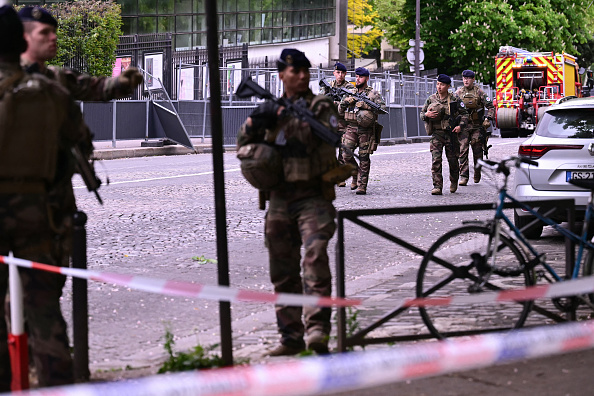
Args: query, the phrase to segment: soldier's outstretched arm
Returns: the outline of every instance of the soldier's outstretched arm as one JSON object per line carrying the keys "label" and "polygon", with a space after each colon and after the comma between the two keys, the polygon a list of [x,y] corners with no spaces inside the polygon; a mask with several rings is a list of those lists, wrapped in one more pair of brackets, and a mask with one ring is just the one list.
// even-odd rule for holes
{"label": "soldier's outstretched arm", "polygon": [[53,66],[49,66],[48,68],[58,82],[64,86],[71,94],[75,100],[88,101],[108,101],[113,99],[117,99],[129,96],[143,80],[142,75],[136,68],[130,68],[125,71],[119,77],[95,77],[66,68],[61,68]]}

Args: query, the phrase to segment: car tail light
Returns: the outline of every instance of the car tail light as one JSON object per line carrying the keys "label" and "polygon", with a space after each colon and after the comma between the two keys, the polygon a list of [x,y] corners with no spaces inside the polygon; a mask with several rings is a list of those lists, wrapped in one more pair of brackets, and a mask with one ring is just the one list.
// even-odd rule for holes
{"label": "car tail light", "polygon": [[519,155],[532,159],[537,159],[542,157],[546,153],[553,150],[579,150],[583,148],[583,145],[520,145],[518,152]]}

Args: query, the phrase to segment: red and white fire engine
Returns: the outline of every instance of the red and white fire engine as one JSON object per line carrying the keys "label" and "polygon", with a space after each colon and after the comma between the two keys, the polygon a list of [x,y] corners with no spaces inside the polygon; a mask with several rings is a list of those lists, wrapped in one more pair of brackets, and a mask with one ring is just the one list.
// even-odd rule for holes
{"label": "red and white fire engine", "polygon": [[493,103],[496,110],[496,126],[501,129],[501,137],[514,136],[526,136],[534,130],[546,107],[554,103],[560,98],[570,96],[582,97],[582,89],[578,72],[579,67],[574,56],[565,53],[543,52],[533,52],[509,46],[501,46],[495,60],[496,72],[496,97]]}

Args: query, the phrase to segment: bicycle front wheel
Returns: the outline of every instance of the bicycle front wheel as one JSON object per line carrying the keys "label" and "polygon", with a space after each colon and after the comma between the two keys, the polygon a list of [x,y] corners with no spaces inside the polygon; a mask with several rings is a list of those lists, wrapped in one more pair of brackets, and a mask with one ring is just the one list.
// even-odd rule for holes
{"label": "bicycle front wheel", "polygon": [[[417,275],[416,293],[417,297],[440,298],[521,288],[534,284],[533,271],[526,269],[524,256],[511,239],[501,233],[493,267],[493,242],[490,228],[482,225],[469,225],[450,231],[435,242],[424,257]],[[438,338],[517,328],[523,325],[532,307],[532,302],[488,302],[472,304],[418,307],[422,318],[431,333]]]}

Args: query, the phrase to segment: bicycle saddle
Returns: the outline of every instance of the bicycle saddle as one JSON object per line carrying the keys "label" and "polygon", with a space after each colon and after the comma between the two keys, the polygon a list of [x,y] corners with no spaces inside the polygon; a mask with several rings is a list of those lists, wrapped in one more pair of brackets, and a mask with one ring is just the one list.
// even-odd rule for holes
{"label": "bicycle saddle", "polygon": [[573,179],[569,180],[569,183],[577,186],[583,188],[590,190],[594,190],[594,179]]}

